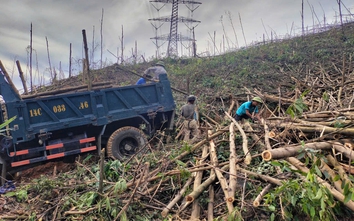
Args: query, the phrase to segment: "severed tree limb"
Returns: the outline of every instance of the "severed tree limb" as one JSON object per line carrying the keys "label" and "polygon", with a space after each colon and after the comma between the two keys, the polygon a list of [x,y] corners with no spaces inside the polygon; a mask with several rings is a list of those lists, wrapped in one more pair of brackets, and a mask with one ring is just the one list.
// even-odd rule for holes
{"label": "severed tree limb", "polygon": [[169,212],[172,208],[183,196],[183,195],[186,191],[188,187],[189,187],[193,180],[193,177],[190,177],[186,182],[182,189],[179,192],[171,202],[165,207],[161,213],[162,217],[166,217],[167,216]]}
{"label": "severed tree limb", "polygon": [[244,162],[247,166],[248,165],[251,163],[252,157],[249,151],[248,146],[248,142],[247,137],[241,126],[237,123],[235,119],[230,116],[226,111],[225,113],[227,117],[234,123],[240,132],[242,136],[243,142],[242,144],[244,153],[245,154],[245,158]]}
{"label": "severed tree limb", "polygon": [[301,131],[307,133],[316,133],[314,132],[326,134],[331,133],[335,133],[352,136],[353,134],[354,136],[354,128],[335,128],[326,126],[318,125],[317,123],[317,126],[307,126],[300,124],[294,123],[288,124],[290,123],[282,123],[274,125],[275,127],[291,129]]}
{"label": "severed tree limb", "polygon": [[[225,178],[222,174],[221,171],[216,168],[214,170],[219,181],[221,187],[225,195],[227,208],[228,208],[228,213],[230,214],[232,213],[234,209],[233,204],[233,200],[231,201],[229,201],[230,198],[228,188],[229,190],[229,187]],[[214,167],[218,167],[217,153],[216,152],[215,145],[212,139],[209,141],[210,155],[210,159]]]}
{"label": "severed tree limb", "polygon": [[[198,202],[194,197],[193,201],[192,210],[190,219],[193,220],[199,220],[200,214],[200,207]],[[193,191],[195,190],[201,185],[203,176],[203,171],[198,171],[200,172],[196,172],[195,181],[194,179],[193,187]],[[203,149],[202,154],[201,160],[197,161],[197,165],[203,163],[208,154],[208,149],[209,149],[207,145],[205,145]]]}
{"label": "severed tree limb", "polygon": [[[248,121],[247,120],[244,124],[244,128],[246,131],[250,131],[251,132],[250,135],[255,142],[259,145],[261,150],[265,150],[266,148],[265,149],[265,144],[264,144],[256,133],[254,133],[254,131],[252,127]],[[262,121],[264,121],[263,119]],[[250,149],[252,149],[251,147]]]}
{"label": "severed tree limb", "polygon": [[326,155],[328,156],[326,157],[330,165],[333,166],[335,171],[337,171],[342,181],[344,181],[346,183],[350,183],[351,186],[353,186],[353,185],[349,179],[348,175],[346,173],[343,168],[333,156],[329,154],[330,155]]}
{"label": "severed tree limb", "polygon": [[352,161],[353,156],[354,158],[354,154],[353,150],[346,147],[340,143],[338,142],[333,142],[333,146],[336,151],[340,152],[351,161],[350,164]]}
{"label": "severed tree limb", "polygon": [[[346,203],[344,202],[345,196],[338,191],[324,180],[318,177],[317,178],[321,184],[325,186],[331,193],[335,198],[341,202],[348,208],[352,211],[354,211],[354,203],[351,199],[347,202]],[[306,173],[309,173],[309,169],[303,165],[303,163],[294,157],[290,157],[286,160],[298,169]]]}
{"label": "severed tree limb", "polygon": [[229,135],[230,143],[230,155],[229,159],[230,165],[230,174],[232,174],[235,176],[230,176],[229,181],[229,191],[228,196],[229,194],[229,199],[226,200],[232,202],[234,201],[234,196],[236,191],[237,183],[237,172],[236,167],[237,161],[236,163],[237,158],[235,141],[234,129],[234,125],[233,121],[230,125],[230,137]]}
{"label": "severed tree limb", "polygon": [[[192,152],[196,150],[209,141],[206,139],[203,140],[197,143],[192,147],[190,151],[186,151],[182,153],[178,156],[173,159],[173,161],[176,161],[181,159],[186,156]],[[213,139],[226,132],[222,129],[223,130],[219,130],[212,134],[208,136],[208,139]]]}
{"label": "severed tree limb", "polygon": [[329,165],[325,163],[324,160],[321,159],[320,171],[321,169],[322,173],[326,173],[330,175],[331,179],[332,183],[333,182],[336,189],[343,194],[344,192],[342,188],[342,182],[339,178],[339,180],[335,180],[337,179],[335,178],[337,174],[328,166]]}
{"label": "severed tree limb", "polygon": [[304,145],[290,146],[286,146],[286,147],[269,150],[264,151],[262,152],[262,156],[263,160],[268,161],[272,160],[273,159],[277,159],[289,157],[297,155],[301,152],[306,148],[313,149],[331,149],[332,147],[332,143],[328,142],[318,142],[314,143],[309,143]]}
{"label": "severed tree limb", "polygon": [[214,199],[215,195],[214,193],[214,189],[213,185],[210,185],[209,188],[209,195],[208,210],[207,215],[208,221],[213,221],[214,219],[214,213],[213,215],[214,207]]}
{"label": "severed tree limb", "polygon": [[282,185],[281,180],[265,175],[264,175],[254,172],[244,169],[240,167],[239,166],[238,170],[244,173],[246,173],[253,176],[257,177],[265,181],[278,185]]}
{"label": "severed tree limb", "polygon": [[[194,200],[198,198],[202,192],[206,190],[211,184],[215,182],[216,178],[216,175],[213,170],[212,170],[210,175],[208,179],[207,179],[202,183],[195,189],[189,194],[185,197],[186,203],[186,205],[188,205],[193,202],[194,202]],[[229,165],[225,165],[220,169],[223,170],[227,170],[229,167]],[[184,207],[186,207],[185,205]]]}
{"label": "severed tree limb", "polygon": [[227,113],[230,115],[231,115],[232,111],[232,110],[235,105],[236,104],[234,99],[232,99],[232,101]]}
{"label": "severed tree limb", "polygon": [[[128,208],[137,190],[137,189],[140,185],[140,184],[144,178],[145,170],[148,168],[146,167],[145,166],[143,172],[142,170],[142,175],[138,181],[128,200],[128,201],[121,210],[118,214],[114,220],[114,221],[118,220],[118,219]],[[140,162],[139,163],[140,165]]]}
{"label": "severed tree limb", "polygon": [[254,207],[258,207],[265,194],[267,194],[270,189],[272,185],[273,184],[268,184],[258,195],[254,201],[253,204]]}
{"label": "severed tree limb", "polygon": [[[89,86],[87,85],[82,85],[78,86],[62,88],[58,90],[52,91],[48,91],[35,94],[29,95],[22,95],[23,99],[35,98],[36,97],[50,95],[60,94],[61,93],[74,92],[80,89],[86,88]],[[96,82],[98,83],[93,83],[92,86],[102,86],[107,85],[112,83],[110,82]]]}

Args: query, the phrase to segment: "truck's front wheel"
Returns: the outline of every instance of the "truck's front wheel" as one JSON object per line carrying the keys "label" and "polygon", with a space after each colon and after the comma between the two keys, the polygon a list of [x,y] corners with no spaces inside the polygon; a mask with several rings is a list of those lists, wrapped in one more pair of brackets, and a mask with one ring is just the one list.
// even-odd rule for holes
{"label": "truck's front wheel", "polygon": [[140,130],[134,127],[127,126],[119,129],[114,132],[109,138],[108,142],[107,143],[107,153],[108,157],[110,157],[123,161],[135,154],[139,151],[139,149],[144,147],[148,145],[148,141],[144,133]]}

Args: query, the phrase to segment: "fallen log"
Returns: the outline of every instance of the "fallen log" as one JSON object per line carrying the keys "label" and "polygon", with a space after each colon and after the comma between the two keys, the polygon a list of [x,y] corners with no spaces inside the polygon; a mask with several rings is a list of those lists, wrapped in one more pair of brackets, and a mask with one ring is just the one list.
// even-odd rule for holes
{"label": "fallen log", "polygon": [[[192,210],[190,219],[193,220],[199,220],[200,214],[200,207],[198,202],[196,201],[194,201],[195,197],[193,200]],[[200,171],[196,173],[195,179],[193,185],[193,190],[197,189],[201,185],[203,176],[203,171]],[[205,145],[203,149],[201,159],[197,161],[196,165],[203,163],[208,154],[208,146]]]}
{"label": "fallen log", "polygon": [[232,213],[234,209],[233,204],[233,199],[232,195],[230,198],[229,194],[229,190],[228,192],[229,187],[225,178],[221,172],[220,170],[216,169],[218,166],[218,159],[215,147],[213,140],[210,140],[209,142],[210,154],[210,159],[212,164],[215,168],[214,169],[215,174],[219,181],[221,187],[224,193],[228,210],[228,214],[230,214]]}
{"label": "fallen log", "polygon": [[214,219],[214,213],[213,215],[214,207],[214,200],[215,196],[214,192],[214,188],[211,184],[209,187],[209,195],[208,210],[207,215],[208,221],[213,221]]}
{"label": "fallen log", "polygon": [[246,135],[242,128],[236,121],[233,117],[232,117],[226,112],[224,112],[229,119],[235,124],[242,136],[243,141],[242,143],[243,151],[245,155],[245,159],[244,162],[247,166],[248,165],[251,163],[252,157],[249,151],[248,146],[248,140]]}
{"label": "fallen log", "polygon": [[282,159],[288,157],[294,156],[299,154],[306,149],[317,149],[315,150],[322,149],[331,149],[332,147],[332,143],[328,142],[318,142],[314,143],[311,143],[303,145],[291,146],[268,150],[262,152],[262,156],[263,160],[268,161],[276,159]]}
{"label": "fallen log", "polygon": [[234,139],[235,139],[234,132],[234,123],[231,123],[230,126],[230,133],[229,137],[230,149],[230,155],[229,160],[230,164],[230,174],[234,175],[229,177],[229,196],[230,198],[226,200],[232,202],[234,201],[234,196],[236,191],[237,181],[237,169],[236,171],[237,160],[236,147]]}
{"label": "fallen log", "polygon": [[320,133],[324,134],[333,133],[337,133],[345,135],[354,135],[354,128],[336,128],[325,126],[321,126],[317,124],[317,126],[308,126],[300,124],[292,123],[282,123],[280,124],[272,124],[272,126],[281,128],[285,128],[289,129],[298,130],[307,133]]}

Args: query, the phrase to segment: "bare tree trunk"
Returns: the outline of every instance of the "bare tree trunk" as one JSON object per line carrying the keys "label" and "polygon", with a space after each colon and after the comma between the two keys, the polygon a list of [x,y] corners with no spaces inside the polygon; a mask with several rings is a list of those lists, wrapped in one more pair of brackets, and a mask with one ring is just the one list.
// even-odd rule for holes
{"label": "bare tree trunk", "polygon": [[234,33],[235,39],[236,42],[235,43],[237,49],[239,47],[238,43],[238,39],[237,36],[233,22],[230,11],[228,11],[228,14],[231,25]]}
{"label": "bare tree trunk", "polygon": [[103,67],[102,57],[103,55],[103,20],[104,10],[102,7],[102,12],[101,23],[101,27],[100,31],[101,37],[101,50],[100,65],[101,70]]}
{"label": "bare tree trunk", "polygon": [[[191,220],[199,220],[200,214],[200,208],[198,200],[194,200],[193,202],[191,216]],[[193,190],[195,190],[201,185],[203,177],[203,171],[199,171],[201,172],[197,172],[193,185]],[[208,154],[208,147],[205,145],[202,152],[201,160],[197,161],[197,164],[195,165],[199,165],[203,163]]]}
{"label": "bare tree trunk", "polygon": [[69,60],[69,79],[72,75],[72,58],[71,60],[72,56],[72,43],[70,43],[70,47]]}
{"label": "bare tree trunk", "polygon": [[304,31],[305,33],[304,26],[304,4],[303,0],[302,1],[302,8],[301,13],[302,27],[302,36],[304,36]]}
{"label": "bare tree trunk", "polygon": [[303,145],[291,146],[269,150],[264,151],[262,152],[262,156],[263,160],[268,161],[272,160],[273,159],[280,159],[297,155],[301,153],[305,148],[316,149],[331,149],[332,147],[332,143],[326,142],[317,142],[315,143],[311,143]]}
{"label": "bare tree trunk", "polygon": [[232,122],[229,129],[230,131],[229,139],[230,147],[230,155],[229,159],[230,165],[230,169],[229,188],[229,197],[228,201],[234,201],[234,196],[236,191],[237,183],[237,173],[236,166],[237,162],[236,160],[237,156],[236,149],[235,141],[234,128],[235,124]]}
{"label": "bare tree trunk", "polygon": [[210,185],[209,188],[209,194],[208,211],[207,215],[208,217],[208,221],[213,221],[214,219],[214,214],[213,216],[214,208],[214,197],[215,199],[214,189],[213,185]]}
{"label": "bare tree trunk", "polygon": [[230,120],[232,120],[238,129],[242,136],[243,141],[242,145],[243,147],[243,151],[245,155],[245,159],[244,162],[247,166],[248,165],[251,163],[252,157],[249,151],[248,146],[248,142],[247,137],[241,126],[237,123],[235,119],[232,117],[226,112],[225,111],[226,116],[228,116]]}
{"label": "bare tree trunk", "polygon": [[95,67],[94,57],[95,49],[95,26],[93,26],[92,37],[92,43],[91,56],[90,60],[91,62],[93,70]]}
{"label": "bare tree trunk", "polygon": [[124,37],[123,26],[122,24],[122,29],[121,44],[121,64],[123,64],[124,60]]}
{"label": "bare tree trunk", "polygon": [[[234,209],[233,204],[233,196],[230,196],[229,193],[229,186],[227,183],[226,179],[218,168],[218,160],[216,151],[215,144],[213,140],[211,140],[209,141],[210,155],[210,160],[212,164],[215,168],[214,171],[219,181],[221,187],[224,193],[227,207],[228,209],[228,213],[230,214],[232,213]],[[210,131],[207,132],[210,133]]]}
{"label": "bare tree trunk", "polygon": [[30,64],[30,87],[32,92],[33,90],[33,86],[32,71],[32,24],[31,22],[30,35],[30,56],[29,61],[30,59],[29,64],[30,62],[29,66]]}
{"label": "bare tree trunk", "polygon": [[49,49],[49,45],[47,37],[45,37],[46,39],[47,53],[49,65],[49,70],[51,75],[52,81],[53,79],[53,75],[51,63]]}
{"label": "bare tree trunk", "polygon": [[17,60],[16,63],[19,73],[20,78],[22,82],[22,84],[24,88],[24,94],[28,94],[28,90],[26,82],[24,76],[19,60]]}
{"label": "bare tree trunk", "polygon": [[245,43],[246,48],[247,46],[247,44],[244,31],[243,27],[240,13],[238,13],[239,15],[239,19],[242,31],[243,36]]}
{"label": "bare tree trunk", "polygon": [[339,13],[341,26],[342,30],[343,37],[344,37],[344,33],[345,35],[344,30],[343,22],[342,13],[341,4],[341,0],[337,0],[338,5],[339,9]]}
{"label": "bare tree trunk", "polygon": [[86,34],[85,30],[83,29],[82,31],[84,44],[85,54],[86,60],[85,58],[86,68],[87,80],[88,88],[89,92],[92,88],[92,84],[90,74],[89,62],[88,53],[87,41]]}

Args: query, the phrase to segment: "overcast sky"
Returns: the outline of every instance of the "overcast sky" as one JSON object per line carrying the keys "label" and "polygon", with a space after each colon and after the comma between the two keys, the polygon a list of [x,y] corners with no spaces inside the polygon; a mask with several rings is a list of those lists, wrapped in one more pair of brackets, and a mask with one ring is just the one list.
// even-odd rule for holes
{"label": "overcast sky", "polygon": [[[48,40],[51,63],[58,71],[60,64],[66,77],[68,75],[69,45],[72,44],[73,74],[77,74],[81,67],[77,65],[79,60],[84,57],[82,44],[83,40],[82,30],[85,29],[90,52],[91,63],[96,63],[99,67],[100,51],[102,9],[103,11],[103,59],[106,65],[116,63],[118,58],[111,54],[120,55],[122,26],[124,30],[124,59],[130,62],[136,41],[139,59],[143,57],[147,60],[151,60],[156,54],[156,47],[151,37],[169,34],[169,23],[150,22],[148,19],[167,16],[171,15],[172,4],[152,3],[148,0],[78,0],[74,1],[56,0],[0,0],[1,4],[0,21],[0,58],[8,73],[12,75],[15,83],[20,88],[18,72],[14,61],[19,60],[28,80],[28,48],[30,44],[30,28],[32,22],[33,54],[33,73],[37,72],[49,78],[49,66],[46,41],[46,36]],[[187,24],[179,23],[177,32],[187,37],[192,37],[188,28],[195,26],[195,37],[197,41],[197,53],[203,55],[214,54],[213,39],[215,35],[216,49],[216,54],[232,48],[242,47],[272,36],[277,38],[301,33],[301,0],[198,0],[203,4],[197,5],[191,5],[179,4],[179,16],[188,17],[201,22]],[[304,17],[305,25],[309,30],[314,24],[325,23],[332,24],[339,21],[337,0],[305,0],[304,5]],[[342,0],[342,14],[349,14],[348,9],[354,13],[354,0]],[[159,41],[159,56],[165,56],[167,48],[167,42]],[[178,49],[179,55],[188,55],[189,51],[179,44]],[[34,84],[39,83],[39,78],[35,77]],[[158,27],[162,25],[156,32],[152,24]],[[93,58],[92,54],[93,44],[95,48]],[[242,27],[246,39],[246,43],[243,36]],[[189,43],[185,42],[186,48]]]}

